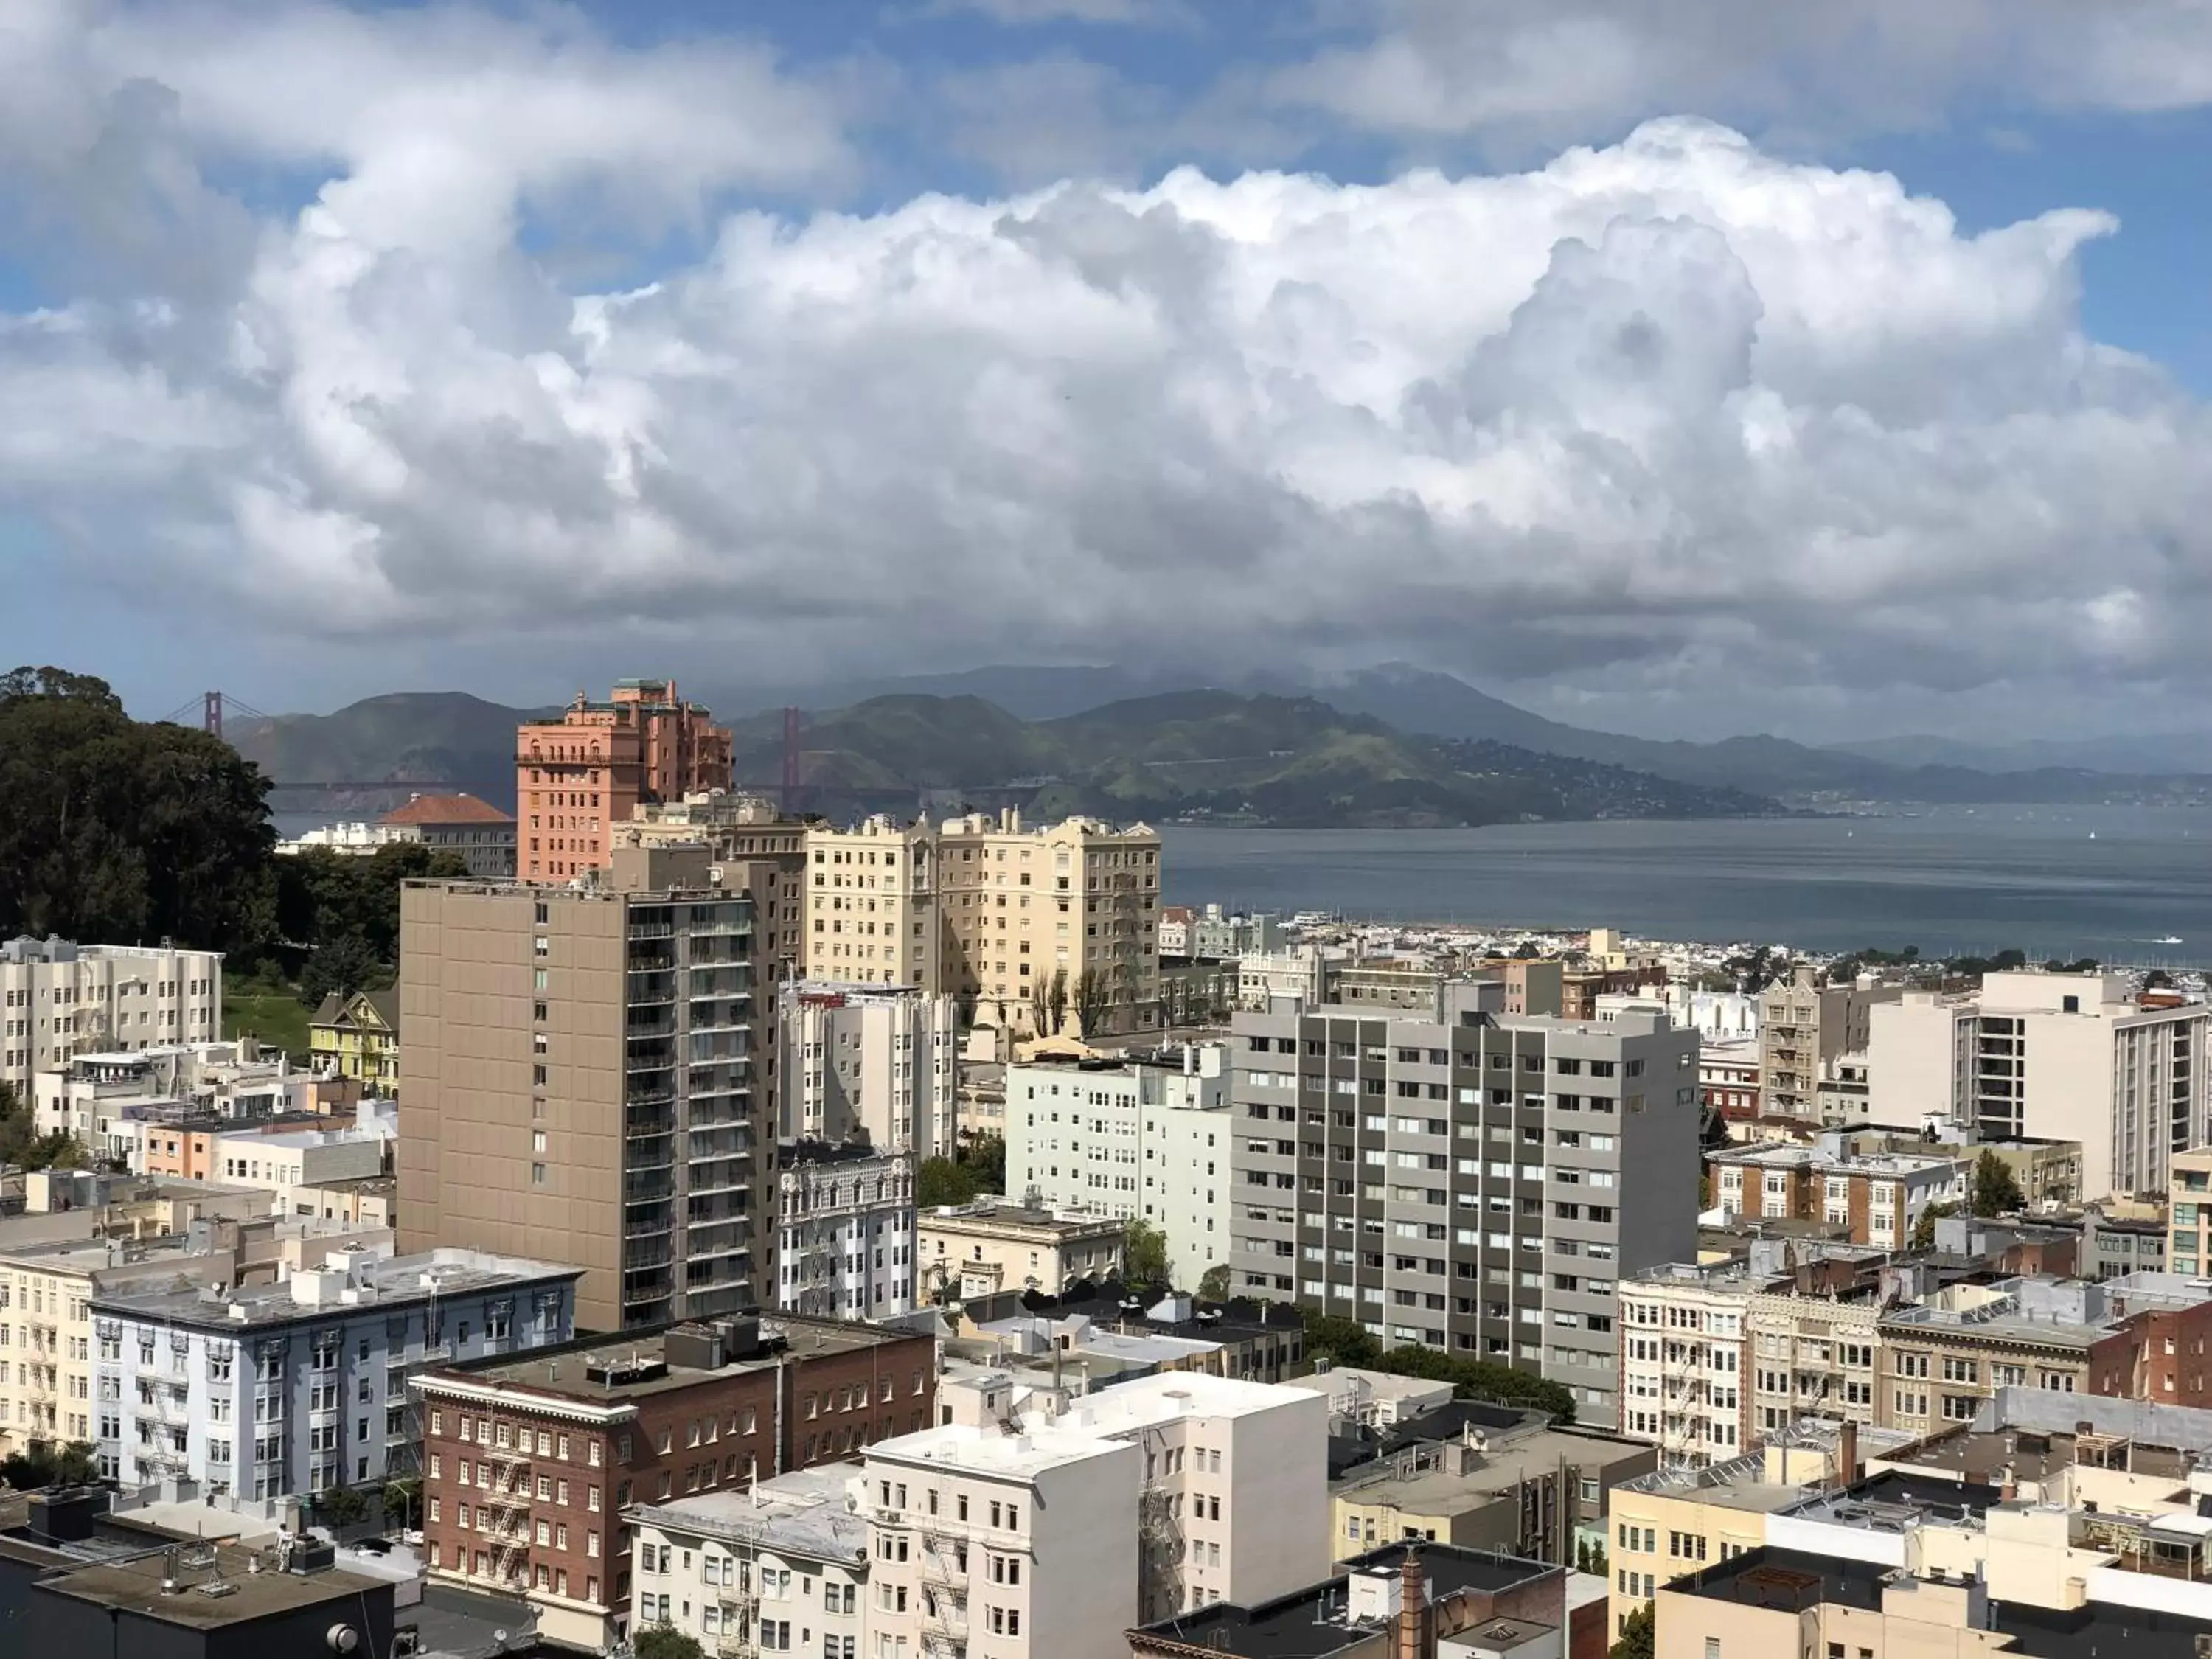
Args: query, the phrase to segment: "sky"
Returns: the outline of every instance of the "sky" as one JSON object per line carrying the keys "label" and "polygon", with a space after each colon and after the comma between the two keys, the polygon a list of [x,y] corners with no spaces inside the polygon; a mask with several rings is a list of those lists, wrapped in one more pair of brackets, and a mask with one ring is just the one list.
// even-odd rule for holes
{"label": "sky", "polygon": [[1109,663],[1212,679],[1415,661],[1562,720],[1657,736],[2058,736],[2212,728],[2212,5],[2195,0],[660,0],[653,5],[0,0],[0,658],[104,675],[147,717],[219,688],[262,710],[323,710],[380,690],[449,690],[537,703],[636,673],[771,692],[988,663]]}

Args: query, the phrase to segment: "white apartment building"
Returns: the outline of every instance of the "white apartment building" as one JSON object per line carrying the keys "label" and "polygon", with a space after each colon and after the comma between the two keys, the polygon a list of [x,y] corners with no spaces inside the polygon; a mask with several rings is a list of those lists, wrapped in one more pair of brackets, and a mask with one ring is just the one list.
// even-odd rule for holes
{"label": "white apartment building", "polygon": [[839,1464],[790,1472],[750,1486],[636,1506],[623,1514],[633,1531],[631,1632],[665,1626],[693,1637],[707,1652],[803,1655],[821,1659],[860,1659],[866,1651],[863,1640],[869,1565],[869,1527],[854,1464]]}
{"label": "white apartment building", "polygon": [[30,1091],[40,1133],[65,1132],[96,1149],[103,1136],[130,1108],[187,1103],[216,1117],[248,1121],[289,1112],[317,1110],[326,1090],[337,1093],[343,1080],[295,1068],[282,1051],[264,1050],[249,1036],[229,1041],[161,1045],[135,1050],[80,1053],[59,1068],[36,1073]]}
{"label": "white apartment building", "polygon": [[1010,1066],[1006,1073],[1006,1184],[1056,1211],[1144,1219],[1165,1233],[1175,1285],[1194,1291],[1206,1270],[1229,1261],[1231,1104],[1226,1044],[1194,1044],[1148,1058],[1042,1059]]}
{"label": "white apartment building", "polygon": [[1317,1003],[1322,999],[1322,958],[1317,946],[1300,945],[1286,951],[1249,953],[1237,960],[1237,1007],[1248,1012],[1264,1012],[1275,998],[1293,997]]}
{"label": "white apartment building", "polygon": [[847,830],[811,826],[804,834],[806,911],[802,972],[807,979],[884,987],[908,987],[932,996],[945,988],[941,977],[942,947],[934,837],[927,823],[902,825],[879,815]]}
{"label": "white apartment building", "polygon": [[1752,1447],[1747,1380],[1742,1374],[1746,1300],[1757,1282],[1739,1261],[1705,1267],[1674,1263],[1656,1267],[1623,1281],[1620,1286],[1620,1433],[1658,1446],[1663,1468],[1696,1468],[1738,1457]]}
{"label": "white apartment building", "polygon": [[82,945],[57,939],[0,940],[0,1078],[28,1101],[34,1073],[61,1070],[79,1053],[137,1050],[159,1046],[215,1042],[222,1034],[222,953],[160,946]]}
{"label": "white apartment building", "polygon": [[779,1074],[778,1139],[841,1144],[863,1136],[881,1152],[912,1152],[918,1159],[952,1155],[957,1138],[957,1031],[953,1001],[912,989],[808,980],[785,983],[778,990],[776,1039],[782,1051]]}
{"label": "white apartment building", "polygon": [[2082,1145],[2082,1198],[2166,1192],[2169,1155],[2211,1139],[2212,1069],[2206,1058],[2212,1013],[2202,1002],[2172,1007],[2139,1007],[2121,975],[2022,971],[1989,973],[1978,993],[1957,996],[1917,992],[1871,1009],[1868,1060],[1873,1102],[1882,1121],[1907,1122],[1928,1115],[1975,1125],[1982,1139],[2072,1139]]}
{"label": "white apartment building", "polygon": [[421,1443],[406,1392],[409,1374],[425,1364],[513,1353],[570,1339],[580,1268],[452,1249],[385,1260],[349,1249],[279,1283],[222,1290],[185,1278],[163,1287],[93,1294],[94,1437],[102,1474],[133,1486],[188,1478],[210,1493],[272,1504],[283,1498],[416,1472]]}
{"label": "white apartment building", "polygon": [[1315,1515],[1326,1496],[1327,1401],[1322,1394],[1198,1374],[1178,1373],[1135,1380],[1086,1397],[1051,1421],[1012,1417],[1013,1380],[996,1373],[940,1389],[939,1426],[869,1446],[864,1463],[870,1522],[869,1636],[876,1656],[959,1655],[975,1659],[1124,1659],[1128,1626],[1221,1600],[1250,1606],[1325,1576],[1330,1540]]}
{"label": "white apartment building", "polygon": [[876,1152],[863,1144],[835,1147],[815,1142],[785,1143],[778,1161],[778,1306],[786,1311],[872,1321],[911,1311],[915,1303],[915,1159],[907,1152]]}

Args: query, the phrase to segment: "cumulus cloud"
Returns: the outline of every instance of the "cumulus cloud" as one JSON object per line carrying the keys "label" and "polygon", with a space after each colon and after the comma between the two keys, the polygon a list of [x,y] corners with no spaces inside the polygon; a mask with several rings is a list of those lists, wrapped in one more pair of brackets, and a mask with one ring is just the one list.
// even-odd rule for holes
{"label": "cumulus cloud", "polygon": [[[2212,505],[2203,410],[2153,368],[2084,338],[2076,319],[2077,251],[2115,227],[2096,212],[2057,212],[1974,236],[1890,177],[1782,161],[1722,126],[1672,118],[1519,173],[1347,185],[1304,174],[1174,173],[1146,190],[1072,182],[997,201],[931,194],[872,213],[727,213],[702,255],[622,292],[573,292],[526,248],[532,202],[587,187],[645,210],[689,211],[721,187],[836,168],[841,141],[820,100],[757,55],[730,48],[726,109],[685,64],[653,60],[710,130],[645,132],[649,69],[602,41],[477,18],[374,20],[299,11],[349,35],[357,79],[259,110],[234,58],[125,15],[41,49],[81,82],[76,126],[15,133],[62,179],[120,127],[172,215],[232,229],[176,295],[159,264],[38,313],[0,320],[0,497],[48,517],[140,591],[195,596],[307,637],[514,641],[641,629],[726,678],[1054,657],[1280,668],[1407,655],[1498,679],[1583,673],[1651,686],[1929,687],[2201,678]],[[302,210],[252,214],[215,180],[241,154],[316,170]],[[409,76],[414,29],[453,29],[471,70]],[[464,95],[470,79],[499,85],[495,121]]]}
{"label": "cumulus cloud", "polygon": [[1962,100],[2036,109],[2151,111],[2194,107],[2212,99],[2212,10],[2194,0],[1832,0],[1819,5],[1771,4],[1770,0],[1346,0],[1333,13],[1346,37],[1267,77],[1266,99],[1326,112],[1363,129],[1415,138],[1474,136],[1513,147],[1583,138],[1650,114],[1687,108],[1793,133],[1883,131],[1931,125]]}

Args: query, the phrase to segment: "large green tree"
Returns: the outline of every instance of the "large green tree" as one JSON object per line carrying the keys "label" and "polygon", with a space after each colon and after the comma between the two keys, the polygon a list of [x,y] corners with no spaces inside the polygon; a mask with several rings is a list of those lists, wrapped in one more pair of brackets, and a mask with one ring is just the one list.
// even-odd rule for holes
{"label": "large green tree", "polygon": [[23,932],[116,943],[170,937],[196,948],[248,951],[265,935],[270,921],[267,866],[273,842],[266,810],[267,781],[217,737],[175,726],[133,721],[106,682],[51,667],[24,667],[0,677],[0,936]]}
{"label": "large green tree", "polygon": [[1131,1219],[1127,1224],[1125,1247],[1125,1277],[1132,1284],[1158,1288],[1169,1288],[1172,1273],[1167,1237],[1162,1230],[1140,1218]]}
{"label": "large green tree", "polygon": [[1617,1638],[1610,1649],[1609,1659],[1654,1659],[1656,1628],[1654,1603],[1647,1601],[1625,1616]]}
{"label": "large green tree", "polygon": [[1984,1149],[1974,1170],[1971,1204],[1972,1213],[1978,1218],[1990,1218],[2025,1208],[2027,1200],[2009,1165],[1992,1149]]}
{"label": "large green tree", "polygon": [[703,1659],[702,1645],[694,1638],[668,1625],[655,1625],[637,1632],[634,1639],[635,1659]]}

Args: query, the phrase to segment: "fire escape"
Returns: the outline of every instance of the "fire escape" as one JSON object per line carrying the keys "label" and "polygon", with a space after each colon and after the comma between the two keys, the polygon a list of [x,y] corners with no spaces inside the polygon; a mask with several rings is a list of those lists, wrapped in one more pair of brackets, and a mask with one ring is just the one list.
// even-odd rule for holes
{"label": "fire escape", "polygon": [[930,1659],[965,1659],[968,1638],[968,1542],[964,1534],[948,1529],[938,1516],[926,1516],[920,1518],[920,1571],[924,1621],[921,1646]]}

